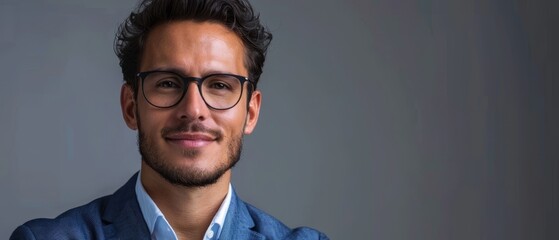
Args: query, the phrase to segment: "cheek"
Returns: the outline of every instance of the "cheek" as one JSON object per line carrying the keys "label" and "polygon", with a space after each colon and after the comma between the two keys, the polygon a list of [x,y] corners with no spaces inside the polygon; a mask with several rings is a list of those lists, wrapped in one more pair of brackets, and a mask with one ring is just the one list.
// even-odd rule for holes
{"label": "cheek", "polygon": [[163,126],[168,116],[163,112],[143,106],[139,105],[139,109],[138,110],[137,115],[140,125],[142,131],[151,135],[152,133],[160,130]]}
{"label": "cheek", "polygon": [[246,115],[246,110],[243,110],[235,108],[230,110],[214,114],[214,118],[217,125],[224,129],[226,131],[231,132],[236,135],[238,132],[242,132],[244,127]]}

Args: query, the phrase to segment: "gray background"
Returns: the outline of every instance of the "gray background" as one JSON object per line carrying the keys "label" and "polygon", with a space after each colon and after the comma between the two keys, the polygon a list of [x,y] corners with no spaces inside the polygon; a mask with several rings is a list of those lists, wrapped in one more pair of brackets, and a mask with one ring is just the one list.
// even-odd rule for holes
{"label": "gray background", "polygon": [[[253,4],[275,35],[260,84],[263,95],[263,108],[256,132],[246,138],[243,158],[234,171],[233,181],[241,197],[292,226],[306,225],[320,229],[334,239],[559,239],[559,162],[558,129],[559,13],[557,1],[501,0],[422,1],[406,0],[360,0],[286,1],[254,0]],[[120,70],[112,49],[114,34],[118,25],[136,4],[135,0],[118,1],[52,0],[3,0],[0,4],[0,196],[0,238],[6,238],[17,225],[35,217],[54,217],[63,211],[114,191],[139,169],[136,135],[124,125],[119,108]]]}

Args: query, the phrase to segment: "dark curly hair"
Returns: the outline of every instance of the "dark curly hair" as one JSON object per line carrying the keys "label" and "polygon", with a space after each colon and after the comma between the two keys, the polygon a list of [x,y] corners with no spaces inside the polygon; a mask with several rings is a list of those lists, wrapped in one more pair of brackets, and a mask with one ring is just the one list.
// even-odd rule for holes
{"label": "dark curly hair", "polygon": [[115,39],[114,50],[119,59],[124,81],[132,86],[136,95],[138,89],[136,78],[145,42],[149,33],[154,27],[171,21],[188,20],[199,22],[208,21],[222,24],[232,30],[242,41],[245,48],[245,66],[248,70],[249,76],[255,88],[261,75],[267,49],[272,39],[272,34],[260,23],[259,15],[255,14],[248,0],[143,0],[139,5],[120,26]]}

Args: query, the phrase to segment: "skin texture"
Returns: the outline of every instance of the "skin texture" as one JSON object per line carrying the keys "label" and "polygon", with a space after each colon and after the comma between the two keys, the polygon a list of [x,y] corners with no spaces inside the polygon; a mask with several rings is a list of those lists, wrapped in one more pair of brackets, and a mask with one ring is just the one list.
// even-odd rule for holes
{"label": "skin texture", "polygon": [[[227,110],[214,110],[207,107],[200,95],[196,84],[192,82],[180,103],[173,108],[163,109],[152,106],[144,99],[140,88],[137,99],[134,99],[133,89],[125,83],[121,90],[121,105],[124,119],[128,127],[139,132],[139,138],[142,155],[141,181],[147,192],[161,210],[177,234],[180,239],[201,239],[227,193],[231,175],[230,167],[238,158],[243,134],[251,134],[257,123],[261,99],[260,91],[254,91],[247,109],[246,83],[240,102],[234,107]],[[245,51],[241,41],[234,33],[219,23],[183,21],[177,21],[158,26],[149,33],[141,61],[140,71],[161,70],[170,70],[186,76],[200,77],[215,73],[229,73],[244,76],[249,76],[244,63]],[[162,174],[159,168],[163,168],[182,178],[196,181],[214,177],[216,181],[202,187],[186,185],[171,181]]]}

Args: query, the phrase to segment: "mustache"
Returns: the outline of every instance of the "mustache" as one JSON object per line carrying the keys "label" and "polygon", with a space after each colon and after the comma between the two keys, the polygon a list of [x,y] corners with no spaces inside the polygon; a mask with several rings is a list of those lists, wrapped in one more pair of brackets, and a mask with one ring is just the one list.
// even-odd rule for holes
{"label": "mustache", "polygon": [[202,123],[198,122],[191,122],[189,123],[183,123],[176,126],[169,127],[161,129],[161,134],[162,136],[166,136],[170,134],[183,133],[203,133],[208,134],[217,139],[221,139],[223,135],[221,131],[216,129],[212,129],[203,125]]}

